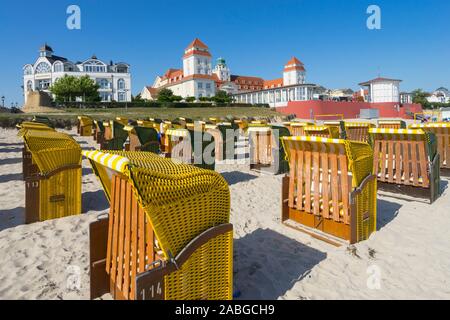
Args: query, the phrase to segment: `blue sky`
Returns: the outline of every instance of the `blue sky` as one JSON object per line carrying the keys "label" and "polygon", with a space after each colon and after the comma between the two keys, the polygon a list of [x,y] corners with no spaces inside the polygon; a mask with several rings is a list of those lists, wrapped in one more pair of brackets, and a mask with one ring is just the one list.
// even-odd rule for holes
{"label": "blue sky", "polygon": [[[260,76],[267,79],[280,78],[283,66],[293,55],[304,62],[307,69],[307,81],[331,88],[358,88],[358,83],[380,75],[403,79],[402,90],[424,89],[433,90],[440,86],[450,87],[450,2],[446,0],[309,0],[281,1],[247,0],[208,1],[148,0],[110,1],[90,0],[41,0],[32,1],[2,1],[0,5],[0,59],[3,63],[0,73],[0,95],[6,95],[6,104],[23,101],[21,89],[22,65],[36,61],[39,46],[45,42],[52,46],[56,54],[74,61],[86,59],[95,53],[100,59],[128,62],[132,67],[133,93],[139,92],[144,85],[152,84],[155,77],[170,67],[178,68],[182,66],[181,56],[185,47],[197,36],[208,45],[214,58],[225,57],[233,74]],[[66,8],[72,4],[80,5],[82,12],[82,29],[73,31],[66,29]],[[366,27],[367,7],[372,4],[380,5],[382,12],[382,30],[370,30]]]}

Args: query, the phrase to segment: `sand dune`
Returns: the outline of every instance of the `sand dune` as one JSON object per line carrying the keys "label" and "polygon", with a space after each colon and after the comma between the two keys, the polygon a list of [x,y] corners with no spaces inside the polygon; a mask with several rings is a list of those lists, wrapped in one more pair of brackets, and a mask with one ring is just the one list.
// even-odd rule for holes
{"label": "sand dune", "polygon": [[[378,219],[379,229],[369,240],[350,247],[337,248],[284,226],[280,224],[280,199],[281,177],[257,174],[248,170],[247,166],[220,164],[218,168],[230,185],[232,200],[231,219],[235,229],[234,285],[240,299],[450,299],[450,238],[447,233],[450,228],[450,196],[448,188],[449,178],[443,178],[442,187],[445,193],[433,205],[407,198],[399,199],[390,194],[379,195]],[[0,129],[0,299],[89,299],[88,236],[88,226],[97,216],[107,212],[109,207],[99,183],[85,160],[83,164],[83,215],[24,226],[24,184],[21,180],[21,141],[14,130]],[[85,149],[96,146],[91,138],[76,138]],[[74,276],[79,276],[80,288],[75,290],[71,284]],[[373,281],[375,274],[379,274],[380,281]]]}

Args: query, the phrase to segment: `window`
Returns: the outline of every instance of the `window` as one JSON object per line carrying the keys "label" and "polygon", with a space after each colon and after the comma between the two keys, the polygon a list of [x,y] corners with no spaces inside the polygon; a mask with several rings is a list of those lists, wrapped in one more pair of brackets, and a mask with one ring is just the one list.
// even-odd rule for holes
{"label": "window", "polygon": [[49,73],[51,72],[51,68],[49,64],[44,62],[42,62],[38,64],[36,68],[36,73],[39,74],[45,73]]}
{"label": "window", "polygon": [[91,73],[95,72],[97,73],[106,72],[106,65],[101,62],[97,60],[89,60],[83,64],[83,68],[85,72],[89,72]]}
{"label": "window", "polygon": [[24,68],[24,75],[31,75],[33,74],[33,70],[32,66],[28,65]]}
{"label": "window", "polygon": [[121,90],[125,90],[125,80],[123,79],[119,79],[118,82],[118,89]]}
{"label": "window", "polygon": [[211,83],[206,83],[206,89],[209,90],[211,89]]}
{"label": "window", "polygon": [[36,89],[39,90],[47,90],[50,86],[51,81],[46,79],[47,80],[39,80],[37,83]]}
{"label": "window", "polygon": [[100,95],[102,103],[103,102],[107,102],[111,101],[110,97],[111,97],[109,93],[105,92],[101,92]]}
{"label": "window", "polygon": [[98,79],[97,82],[98,86],[99,84],[100,89],[110,89],[110,82],[106,79]]}
{"label": "window", "polygon": [[198,84],[198,89],[203,89],[203,84],[204,83],[200,82]]}
{"label": "window", "polygon": [[63,72],[64,70],[64,65],[60,62],[56,62],[54,65],[54,72]]}
{"label": "window", "polygon": [[32,91],[33,89],[33,83],[30,79],[27,83],[27,91]]}
{"label": "window", "polygon": [[122,102],[126,101],[126,97],[125,93],[122,92],[118,94],[118,101],[121,102]]}

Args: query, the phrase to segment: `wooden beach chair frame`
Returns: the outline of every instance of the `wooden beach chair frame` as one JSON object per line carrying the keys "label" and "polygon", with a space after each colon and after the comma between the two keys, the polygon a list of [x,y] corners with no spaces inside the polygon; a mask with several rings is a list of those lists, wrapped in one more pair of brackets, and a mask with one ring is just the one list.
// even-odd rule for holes
{"label": "wooden beach chair frame", "polygon": [[104,127],[105,131],[103,139],[101,143],[101,150],[124,150],[124,145],[128,138],[128,132],[124,130],[125,125],[123,124],[124,120],[123,119],[121,123],[116,120],[110,121],[103,122]]}
{"label": "wooden beach chair frame", "polygon": [[[291,136],[289,131],[286,127],[281,126],[258,124],[250,124],[247,130],[249,138],[250,170],[260,172],[276,175],[282,174],[288,172],[289,168],[284,147],[281,141],[282,137]],[[277,139],[272,130],[278,130],[278,139]],[[277,160],[278,166],[275,165]]]}
{"label": "wooden beach chair frame", "polygon": [[406,129],[406,122],[402,120],[379,120],[377,123],[377,128],[382,129]]}
{"label": "wooden beach chair frame", "polygon": [[77,131],[78,134],[83,137],[88,137],[93,135],[93,130],[94,124],[93,119],[87,116],[79,116],[78,118]]}
{"label": "wooden beach chair frame", "polygon": [[155,129],[151,127],[147,127],[135,126],[128,125],[124,127],[124,130],[128,132],[129,136],[129,144],[128,151],[141,151],[152,152],[156,154],[160,154],[160,142],[158,137],[158,133]]}
{"label": "wooden beach chair frame", "polygon": [[[450,123],[440,122],[442,123],[415,124],[411,125],[409,129],[421,129],[425,131],[434,133],[437,139],[437,147],[440,159],[440,169],[450,170]],[[449,171],[443,171],[446,173],[450,173]]]}
{"label": "wooden beach chair frame", "polygon": [[339,139],[341,134],[340,133],[340,129],[336,126],[324,126],[326,125],[320,126],[316,125],[314,126],[307,126],[303,128],[305,137],[306,136],[312,136],[331,139]]}
{"label": "wooden beach chair frame", "polygon": [[186,165],[178,164],[150,153],[140,152],[124,152],[104,153],[96,151],[87,151],[82,153],[88,158],[101,182],[111,206],[109,217],[102,218],[90,225],[90,259],[91,299],[96,299],[110,292],[114,299],[125,300],[231,300],[233,291],[233,226],[229,223],[230,213],[230,194],[228,185],[220,174]]}
{"label": "wooden beach chair frame", "polygon": [[[210,170],[215,170],[215,138],[209,133],[205,131],[182,129],[168,129],[165,134],[168,144],[166,148],[165,157],[187,164],[191,164],[197,167]],[[211,147],[211,145],[213,146],[211,152],[213,159],[213,163],[207,163],[204,158],[204,153],[206,149]],[[201,135],[202,137],[201,149],[199,151],[198,146],[195,142],[196,135]],[[175,146],[183,143],[183,147],[179,150],[181,154],[175,154],[173,151]]]}
{"label": "wooden beach chair frame", "polygon": [[283,138],[283,143],[287,152],[290,166],[290,174],[282,179],[282,222],[290,227],[304,232],[334,245],[351,244],[368,239],[371,233],[376,231],[377,199],[377,183],[376,178],[372,173],[373,155],[371,147],[366,143],[336,139],[330,139],[315,137],[300,136]]}
{"label": "wooden beach chair frame", "polygon": [[346,122],[345,125],[346,139],[350,140],[363,142],[368,143],[369,143],[370,139],[369,130],[376,127],[375,126],[375,125],[369,122]]}
{"label": "wooden beach chair frame", "polygon": [[293,136],[303,136],[305,135],[304,128],[307,127],[314,126],[314,123],[308,122],[286,122],[284,125],[287,127],[292,137]]}
{"label": "wooden beach chair frame", "polygon": [[371,141],[374,151],[374,173],[377,177],[380,188],[396,192],[404,192],[410,195],[416,195],[425,192],[431,204],[439,197],[440,191],[440,156],[437,150],[436,136],[430,132],[426,132],[420,129],[416,130],[404,129],[370,129]]}

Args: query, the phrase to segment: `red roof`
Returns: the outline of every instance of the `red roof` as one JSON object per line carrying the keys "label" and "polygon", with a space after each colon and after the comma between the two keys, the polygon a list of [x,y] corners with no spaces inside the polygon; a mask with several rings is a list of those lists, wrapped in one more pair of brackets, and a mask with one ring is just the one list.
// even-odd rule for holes
{"label": "red roof", "polygon": [[266,89],[279,87],[283,86],[283,78],[278,78],[280,79],[269,80],[265,80],[264,83],[264,88]]}
{"label": "red roof", "polygon": [[193,42],[192,41],[186,49],[187,50],[188,50],[192,48],[196,48],[209,49],[200,39],[196,38]]}
{"label": "red roof", "polygon": [[292,57],[291,60],[289,60],[287,64],[286,65],[286,66],[291,65],[303,65],[303,63],[295,57]]}

